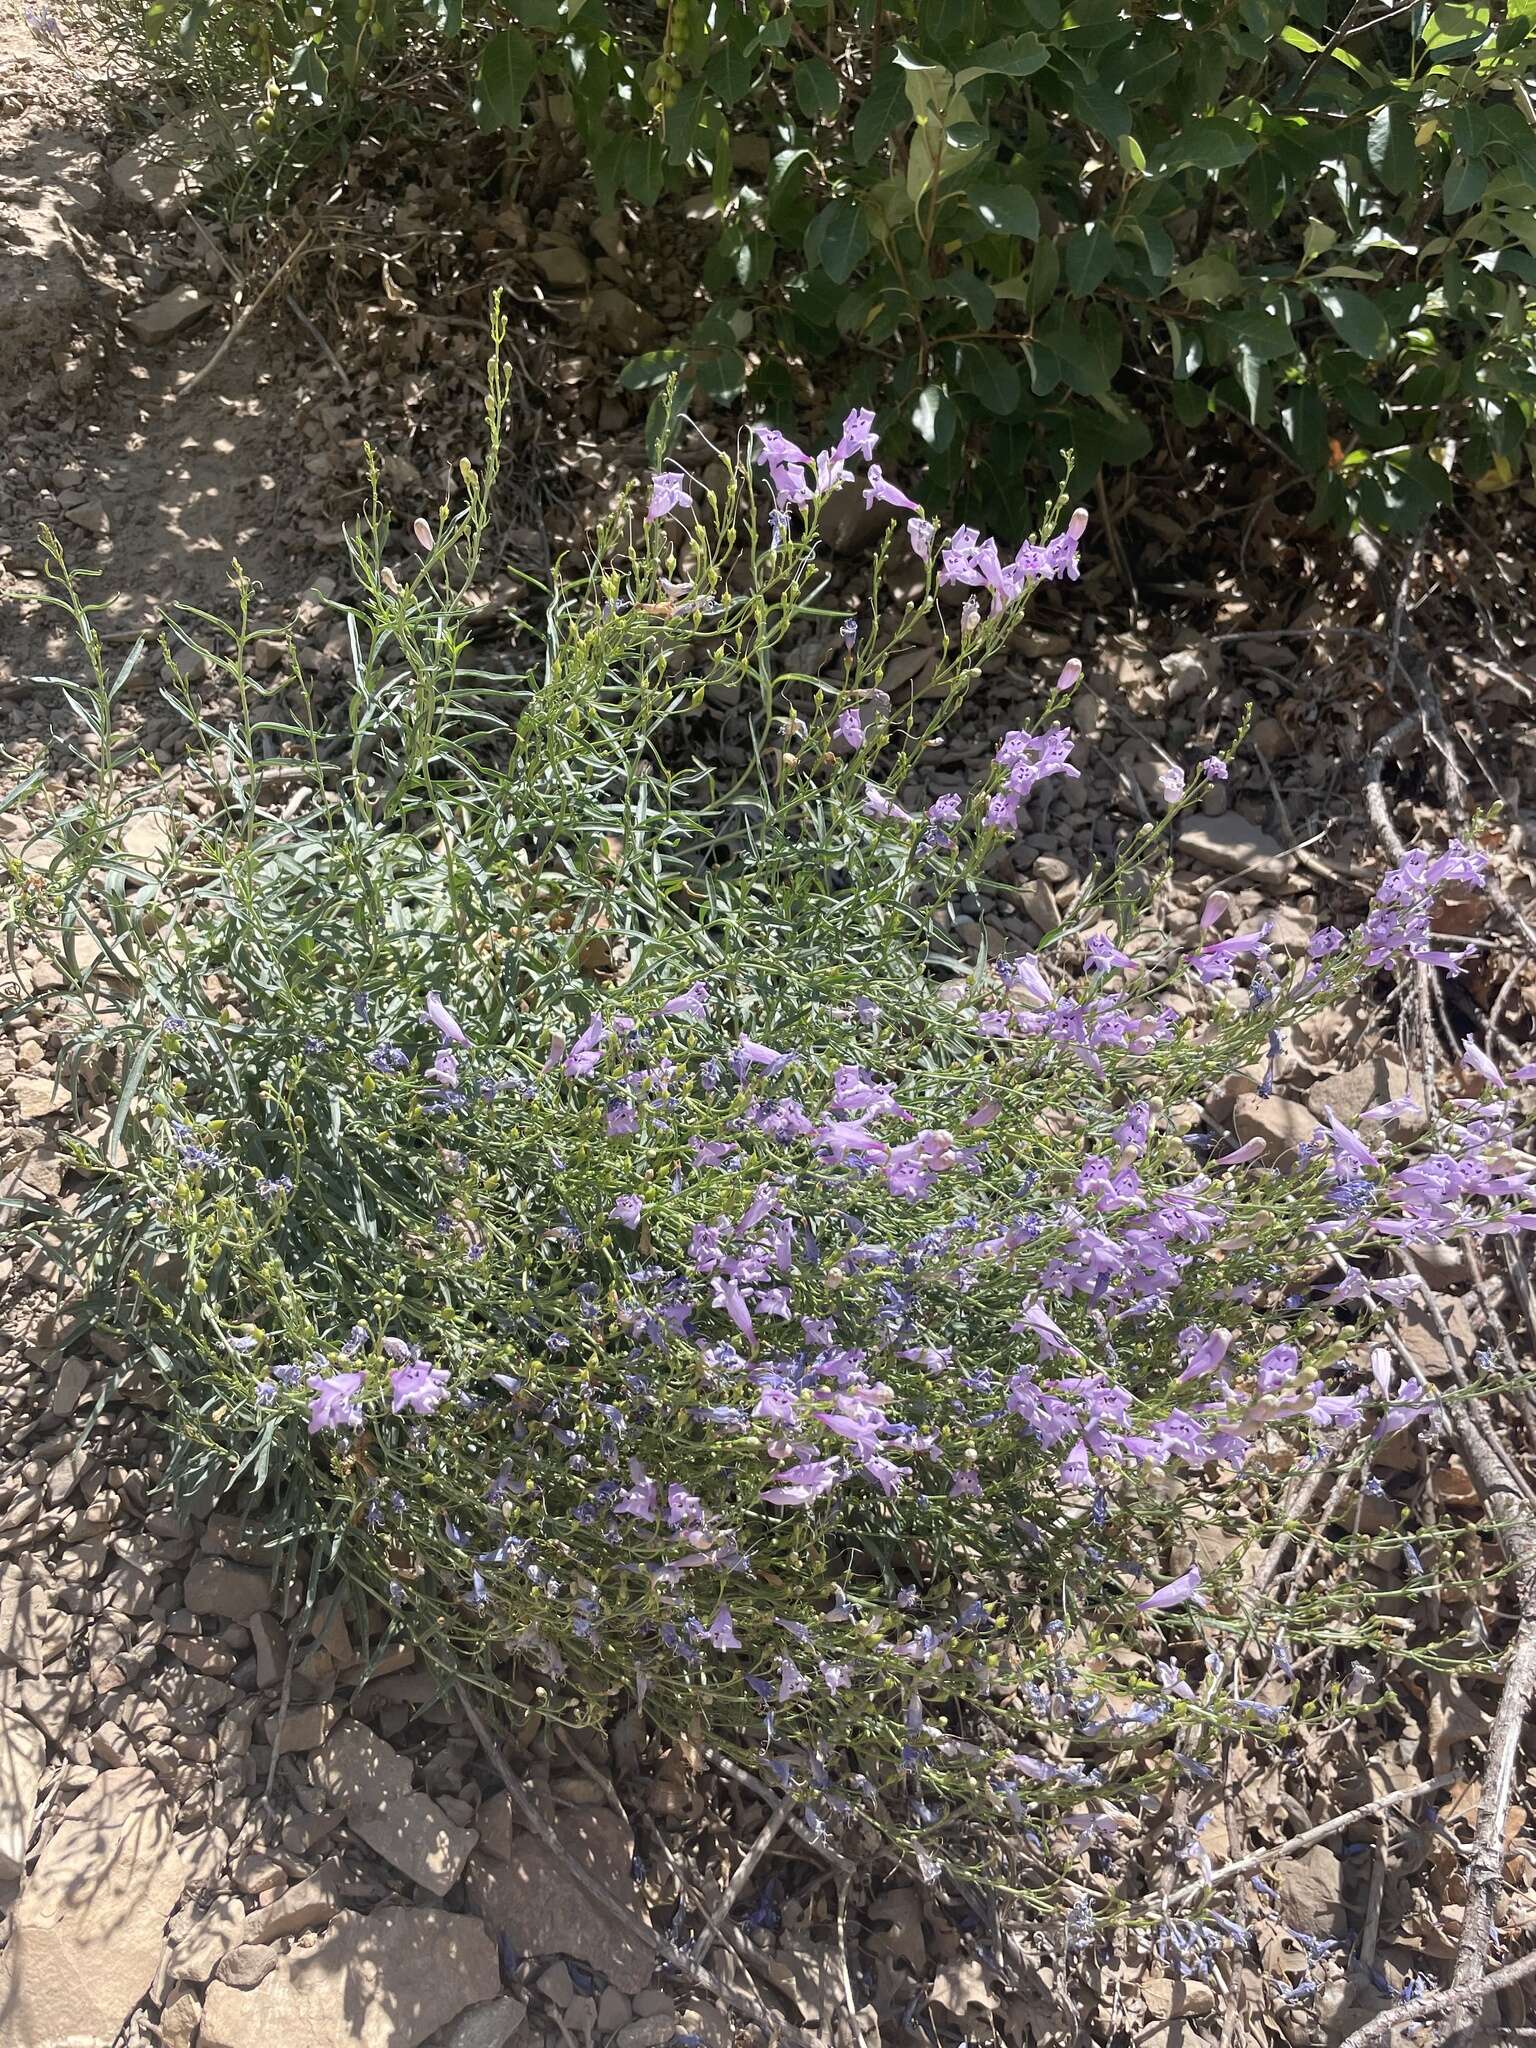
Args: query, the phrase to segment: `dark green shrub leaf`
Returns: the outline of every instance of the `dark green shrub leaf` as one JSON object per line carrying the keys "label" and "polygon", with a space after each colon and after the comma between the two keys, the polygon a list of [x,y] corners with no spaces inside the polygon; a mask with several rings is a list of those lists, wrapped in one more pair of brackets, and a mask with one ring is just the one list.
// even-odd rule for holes
{"label": "dark green shrub leaf", "polygon": [[704,69],[704,77],[711,91],[724,107],[731,107],[744,98],[751,88],[755,74],[755,66],[745,51],[727,40],[713,54]]}
{"label": "dark green shrub leaf", "polygon": [[870,246],[869,232],[857,202],[850,199],[837,199],[824,206],[807,229],[804,244],[807,259],[822,269],[837,284],[845,283]]}
{"label": "dark green shrub leaf", "polygon": [[1256,137],[1233,121],[1211,118],[1192,121],[1160,147],[1148,162],[1151,175],[1163,175],[1187,168],[1213,172],[1232,168],[1245,162],[1256,146]]}
{"label": "dark green shrub leaf", "polygon": [[887,60],[878,69],[855,117],[853,128],[853,153],[855,164],[867,165],[886,141],[909,124],[911,114],[902,70],[894,60]]}
{"label": "dark green shrub leaf", "polygon": [[1417,159],[1412,120],[1408,110],[1402,103],[1396,102],[1379,110],[1371,117],[1367,132],[1367,156],[1371,166],[1385,187],[1395,195],[1403,195],[1416,180]]}
{"label": "dark green shrub leaf", "polygon": [[1480,200],[1488,184],[1488,172],[1481,162],[1457,158],[1448,169],[1443,186],[1443,203],[1447,213],[1457,213],[1469,210]]}
{"label": "dark green shrub leaf", "polygon": [[836,113],[841,103],[842,94],[837,75],[823,59],[815,58],[795,64],[794,73],[794,90],[796,101],[808,120],[826,120]]}
{"label": "dark green shrub leaf", "polygon": [[1074,297],[1087,297],[1105,280],[1114,261],[1115,249],[1113,234],[1104,222],[1094,221],[1074,231],[1066,243],[1065,272],[1068,287]]}
{"label": "dark green shrub leaf", "polygon": [[957,421],[956,407],[950,394],[937,384],[928,384],[918,395],[909,415],[911,424],[919,437],[932,452],[939,453],[946,449],[954,438]]}
{"label": "dark green shrub leaf", "polygon": [[619,383],[625,390],[640,391],[664,383],[668,377],[685,365],[688,358],[688,351],[679,346],[646,352],[631,358],[620,374]]}
{"label": "dark green shrub leaf", "polygon": [[1315,386],[1308,384],[1291,386],[1281,409],[1286,431],[1299,467],[1308,472],[1314,472],[1322,468],[1328,456],[1328,441],[1323,401]]}
{"label": "dark green shrub leaf", "polygon": [[988,227],[1015,237],[1034,240],[1039,236],[1040,224],[1038,207],[1034,194],[1021,184],[987,181],[970,187],[965,195],[969,204]]}
{"label": "dark green shrub leaf", "polygon": [[1018,407],[1022,394],[1022,384],[1018,370],[996,345],[981,343],[966,347],[961,351],[962,371],[966,387],[987,410],[1001,417],[1011,416]]}
{"label": "dark green shrub leaf", "polygon": [[1376,303],[1360,291],[1344,286],[1320,284],[1314,287],[1319,304],[1342,341],[1359,355],[1372,359],[1385,352],[1388,337],[1386,323]]}
{"label": "dark green shrub leaf", "polygon": [[1170,284],[1191,302],[1217,304],[1236,296],[1241,287],[1241,279],[1235,263],[1225,251],[1210,250],[1194,261],[1179,267],[1173,273]]}
{"label": "dark green shrub leaf", "polygon": [[998,75],[1020,79],[1033,74],[1048,62],[1050,53],[1034,34],[1026,34],[993,42],[974,53],[965,67],[956,74],[956,83],[961,87],[985,75]]}

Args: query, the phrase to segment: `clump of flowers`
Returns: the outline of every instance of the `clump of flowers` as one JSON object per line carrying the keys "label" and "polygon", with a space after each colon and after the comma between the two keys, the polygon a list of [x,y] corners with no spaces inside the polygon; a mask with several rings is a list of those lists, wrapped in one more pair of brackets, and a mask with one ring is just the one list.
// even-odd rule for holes
{"label": "clump of flowers", "polygon": [[[1082,772],[1057,713],[1075,663],[964,791],[924,801],[917,770],[1038,580],[1074,574],[1084,518],[1011,553],[965,529],[945,537],[877,466],[872,416],[856,411],[821,455],[764,430],[712,496],[674,468],[653,478],[637,547],[554,594],[537,657],[491,671],[462,629],[486,486],[400,571],[377,509],[356,540],[358,661],[341,758],[293,746],[310,801],[227,768],[230,731],[186,703],[195,755],[220,809],[182,871],[136,896],[97,890],[86,865],[55,882],[135,967],[122,1154],[92,1205],[100,1258],[138,1288],[128,1320],[170,1385],[184,1469],[260,1488],[280,1526],[322,1552],[440,1664],[488,1686],[532,1671],[552,1712],[579,1719],[635,1702],[667,1727],[699,1726],[792,1794],[812,1831],[870,1824],[929,1859],[983,1862],[1042,1903],[1068,1891],[1088,1917],[1117,1828],[1233,1730],[1275,1721],[1207,1652],[1229,1596],[1174,1550],[1184,1515],[1276,1452],[1421,1425],[1439,1398],[1361,1341],[1401,1296],[1387,1253],[1536,1223],[1508,1094],[1481,1076],[1435,1118],[1330,1128],[1282,1172],[1254,1145],[1207,1139],[1192,1108],[1228,1073],[1273,1064],[1297,1019],[1397,961],[1456,962],[1430,933],[1435,889],[1480,881],[1484,855],[1462,844],[1386,875],[1359,931],[1325,933],[1293,964],[1261,932],[1221,935],[1219,898],[1189,950],[1168,943],[1131,888],[1168,820],[1149,825],[1040,952],[967,961],[943,922],[1048,779]],[[885,630],[829,631],[820,665],[784,651],[816,611],[819,503],[863,468],[865,496],[894,515],[875,567],[923,585]],[[926,619],[940,634],[932,694],[903,704],[885,670]],[[707,702],[722,687],[750,697],[746,766],[715,754]],[[1167,790],[1176,812],[1227,766],[1208,759]],[[751,510],[757,467],[772,489],[765,536]]]}

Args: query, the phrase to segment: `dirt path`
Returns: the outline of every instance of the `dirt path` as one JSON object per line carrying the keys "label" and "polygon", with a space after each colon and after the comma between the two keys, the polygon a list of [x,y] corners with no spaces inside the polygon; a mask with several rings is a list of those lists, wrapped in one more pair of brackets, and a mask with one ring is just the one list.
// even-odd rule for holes
{"label": "dirt path", "polygon": [[39,520],[55,527],[73,564],[97,574],[93,596],[108,603],[111,629],[151,624],[169,603],[219,607],[236,560],[284,610],[322,565],[322,549],[298,521],[306,504],[305,433],[316,398],[313,376],[262,307],[229,342],[232,278],[215,239],[174,196],[155,207],[156,166],[109,129],[90,80],[66,56],[30,32],[13,0],[0,0],[0,224],[6,255],[0,270],[0,337],[8,370],[0,400],[8,441],[0,486],[0,568],[8,601],[0,613],[0,692],[52,658],[58,637],[26,595],[40,573]]}

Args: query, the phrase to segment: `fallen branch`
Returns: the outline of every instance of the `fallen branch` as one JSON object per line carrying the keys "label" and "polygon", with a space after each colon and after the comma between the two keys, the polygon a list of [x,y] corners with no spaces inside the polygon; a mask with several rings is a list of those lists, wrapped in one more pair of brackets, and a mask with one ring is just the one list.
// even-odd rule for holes
{"label": "fallen branch", "polygon": [[1453,1784],[1459,1774],[1448,1772],[1406,1787],[1399,1788],[1342,1814],[1333,1816],[1283,1843],[1270,1845],[1218,1868],[1208,1876],[1190,1882],[1169,1895],[1162,1903],[1166,1911],[1202,1898],[1266,1864],[1297,1854],[1361,1822]]}
{"label": "fallen branch", "polygon": [[[1395,2029],[1402,2025],[1420,2024],[1445,2012],[1459,1995],[1449,1987],[1379,2013],[1353,2032],[1340,2044],[1340,2048],[1374,2048],[1374,2044],[1387,2040]],[[1514,1985],[1536,1972],[1536,1951],[1482,1977],[1473,1989],[1480,1995],[1487,1996]]]}

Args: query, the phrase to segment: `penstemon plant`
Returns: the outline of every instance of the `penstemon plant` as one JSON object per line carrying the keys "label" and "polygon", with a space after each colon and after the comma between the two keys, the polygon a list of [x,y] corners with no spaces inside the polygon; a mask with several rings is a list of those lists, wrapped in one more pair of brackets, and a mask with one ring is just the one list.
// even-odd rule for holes
{"label": "penstemon plant", "polygon": [[[1040,579],[1074,574],[1083,518],[1010,556],[969,530],[942,535],[879,468],[868,414],[818,457],[763,431],[708,491],[679,467],[613,516],[589,571],[547,592],[536,660],[487,666],[470,627],[505,394],[493,360],[486,469],[464,468],[464,508],[396,541],[374,495],[353,537],[352,674],[340,704],[313,702],[302,665],[258,696],[245,662],[250,617],[201,650],[238,707],[227,721],[178,680],[188,762],[157,863],[122,851],[140,779],[85,597],[55,549],[54,588],[85,646],[88,794],[47,821],[53,853],[16,872],[17,928],[48,949],[75,990],[83,1042],[120,1060],[118,1102],[75,1222],[89,1278],[165,1385],[182,1477],[255,1495],[278,1535],[449,1675],[579,1722],[631,1705],[751,1761],[795,1798],[811,1831],[871,1827],[930,1866],[982,1869],[1042,1908],[1073,1902],[1076,1926],[1133,1906],[1102,1874],[1118,1831],[1236,1730],[1259,1734],[1285,1710],[1233,1678],[1252,1607],[1176,1550],[1193,1514],[1320,1452],[1440,1421],[1441,1400],[1368,1341],[1402,1295],[1390,1248],[1525,1227],[1526,1166],[1500,1089],[1332,1127],[1278,1168],[1252,1143],[1202,1140],[1189,1109],[1238,1068],[1272,1068],[1294,1023],[1395,962],[1457,964],[1430,932],[1436,889],[1479,882],[1485,856],[1459,843],[1389,873],[1358,931],[1322,931],[1293,963],[1211,901],[1193,950],[1170,944],[1148,911],[1162,835],[1226,759],[1168,778],[1168,803],[1034,954],[967,958],[946,920],[1048,777],[1078,774],[1059,714],[1075,664],[967,791],[920,805],[907,788]],[[891,511],[869,626],[824,604],[817,521],[828,492],[853,487]],[[885,672],[925,623],[941,647],[931,691],[905,700]],[[711,751],[709,703],[724,689],[751,705],[744,761]],[[789,651],[816,620],[831,650],[817,667]]]}

